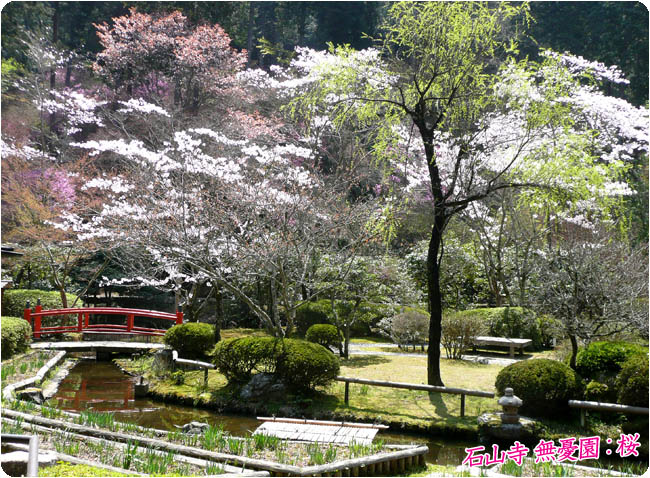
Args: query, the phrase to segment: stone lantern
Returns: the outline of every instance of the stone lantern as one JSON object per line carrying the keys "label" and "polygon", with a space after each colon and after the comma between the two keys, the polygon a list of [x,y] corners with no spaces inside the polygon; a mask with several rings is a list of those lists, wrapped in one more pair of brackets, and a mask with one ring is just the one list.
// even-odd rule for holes
{"label": "stone lantern", "polygon": [[513,394],[513,389],[509,387],[505,389],[505,395],[498,400],[498,404],[502,406],[503,412],[501,418],[503,424],[518,424],[520,416],[518,414],[518,410],[524,402],[521,399]]}

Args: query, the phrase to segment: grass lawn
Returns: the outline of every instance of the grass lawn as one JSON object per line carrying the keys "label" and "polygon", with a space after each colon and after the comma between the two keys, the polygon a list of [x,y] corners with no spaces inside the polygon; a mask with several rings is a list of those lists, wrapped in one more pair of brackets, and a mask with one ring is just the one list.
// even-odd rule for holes
{"label": "grass lawn", "polygon": [[[350,384],[350,402],[348,407],[344,402],[344,383],[336,382],[326,389],[310,397],[285,396],[277,397],[264,397],[263,405],[268,412],[281,414],[281,408],[289,405],[308,416],[321,417],[336,416],[348,419],[400,423],[425,430],[432,428],[443,429],[457,429],[463,431],[476,431],[476,417],[486,411],[497,409],[496,399],[466,397],[465,417],[460,419],[460,396],[456,395],[425,392]],[[426,383],[426,356],[373,356],[363,355],[341,361],[341,376],[404,382],[418,384]],[[232,389],[228,386],[225,377],[212,369],[208,377],[208,387],[203,386],[203,371],[185,371],[183,384],[177,384],[171,379],[157,380],[152,377],[151,391],[161,396],[175,396],[190,400],[195,404],[209,406],[224,400],[232,400]],[[441,364],[441,373],[446,386],[487,391],[493,391],[496,375],[502,367],[442,359]],[[127,369],[147,369],[146,365],[133,360],[124,359],[119,362]]]}
{"label": "grass lawn", "polygon": [[[465,418],[460,419],[460,396],[456,395],[368,386],[357,384],[350,384],[350,397],[349,408],[343,403],[344,393],[344,383],[335,383],[327,391],[338,398],[339,402],[335,409],[340,412],[351,411],[356,415],[374,419],[379,415],[385,420],[416,424],[424,424],[433,421],[445,421],[462,428],[476,426],[476,417],[485,411],[498,409],[495,399],[475,397],[466,397]],[[426,356],[371,356],[365,355],[352,357],[341,362],[341,376],[412,383],[417,384],[426,384],[427,378]],[[442,359],[441,364],[441,375],[446,386],[486,391],[494,391],[494,383],[501,366],[476,364],[468,362]]]}

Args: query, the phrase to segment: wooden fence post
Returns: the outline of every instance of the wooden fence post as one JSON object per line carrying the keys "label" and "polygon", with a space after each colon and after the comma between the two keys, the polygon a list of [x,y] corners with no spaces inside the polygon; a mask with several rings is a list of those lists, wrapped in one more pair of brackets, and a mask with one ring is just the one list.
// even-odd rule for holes
{"label": "wooden fence post", "polygon": [[82,332],[83,328],[83,314],[81,313],[78,314],[78,319],[77,332],[80,333]]}
{"label": "wooden fence post", "polygon": [[134,316],[133,314],[129,314],[128,316],[127,314],[127,332],[131,332],[133,328],[134,324]]}
{"label": "wooden fence post", "polygon": [[460,417],[464,417],[465,415],[465,394],[461,394],[460,411]]}
{"label": "wooden fence post", "polygon": [[179,305],[177,310],[176,313],[176,324],[180,324],[179,325],[183,323],[183,315],[182,306]]}
{"label": "wooden fence post", "polygon": [[346,406],[349,405],[349,382],[347,381],[345,381],[345,386],[344,401]]}

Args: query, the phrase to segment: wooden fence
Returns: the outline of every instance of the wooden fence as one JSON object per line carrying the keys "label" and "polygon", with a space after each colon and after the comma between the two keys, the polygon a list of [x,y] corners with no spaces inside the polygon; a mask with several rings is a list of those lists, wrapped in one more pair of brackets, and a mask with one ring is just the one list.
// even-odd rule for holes
{"label": "wooden fence", "polygon": [[580,424],[583,428],[585,425],[585,419],[586,411],[589,410],[612,412],[630,414],[649,415],[649,408],[624,405],[601,402],[570,400],[567,402],[571,408],[576,408],[580,409],[581,416],[580,417]]}
{"label": "wooden fence", "polygon": [[354,383],[373,386],[423,391],[461,395],[460,410],[460,416],[465,417],[465,396],[474,396],[488,398],[494,398],[494,393],[490,392],[481,391],[429,385],[407,383],[382,381],[356,378],[342,377],[336,377],[337,381],[345,382],[345,404],[349,405],[349,384]]}

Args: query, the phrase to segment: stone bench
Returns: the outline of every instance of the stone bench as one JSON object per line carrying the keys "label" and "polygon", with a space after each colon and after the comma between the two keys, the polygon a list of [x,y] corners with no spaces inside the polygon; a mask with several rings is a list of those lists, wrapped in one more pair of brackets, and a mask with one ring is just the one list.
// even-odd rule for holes
{"label": "stone bench", "polygon": [[515,349],[519,349],[519,354],[523,356],[523,348],[533,343],[531,339],[508,338],[500,337],[480,336],[473,339],[473,348],[476,353],[476,346],[499,346],[508,347],[510,357],[514,357],[514,353]]}

